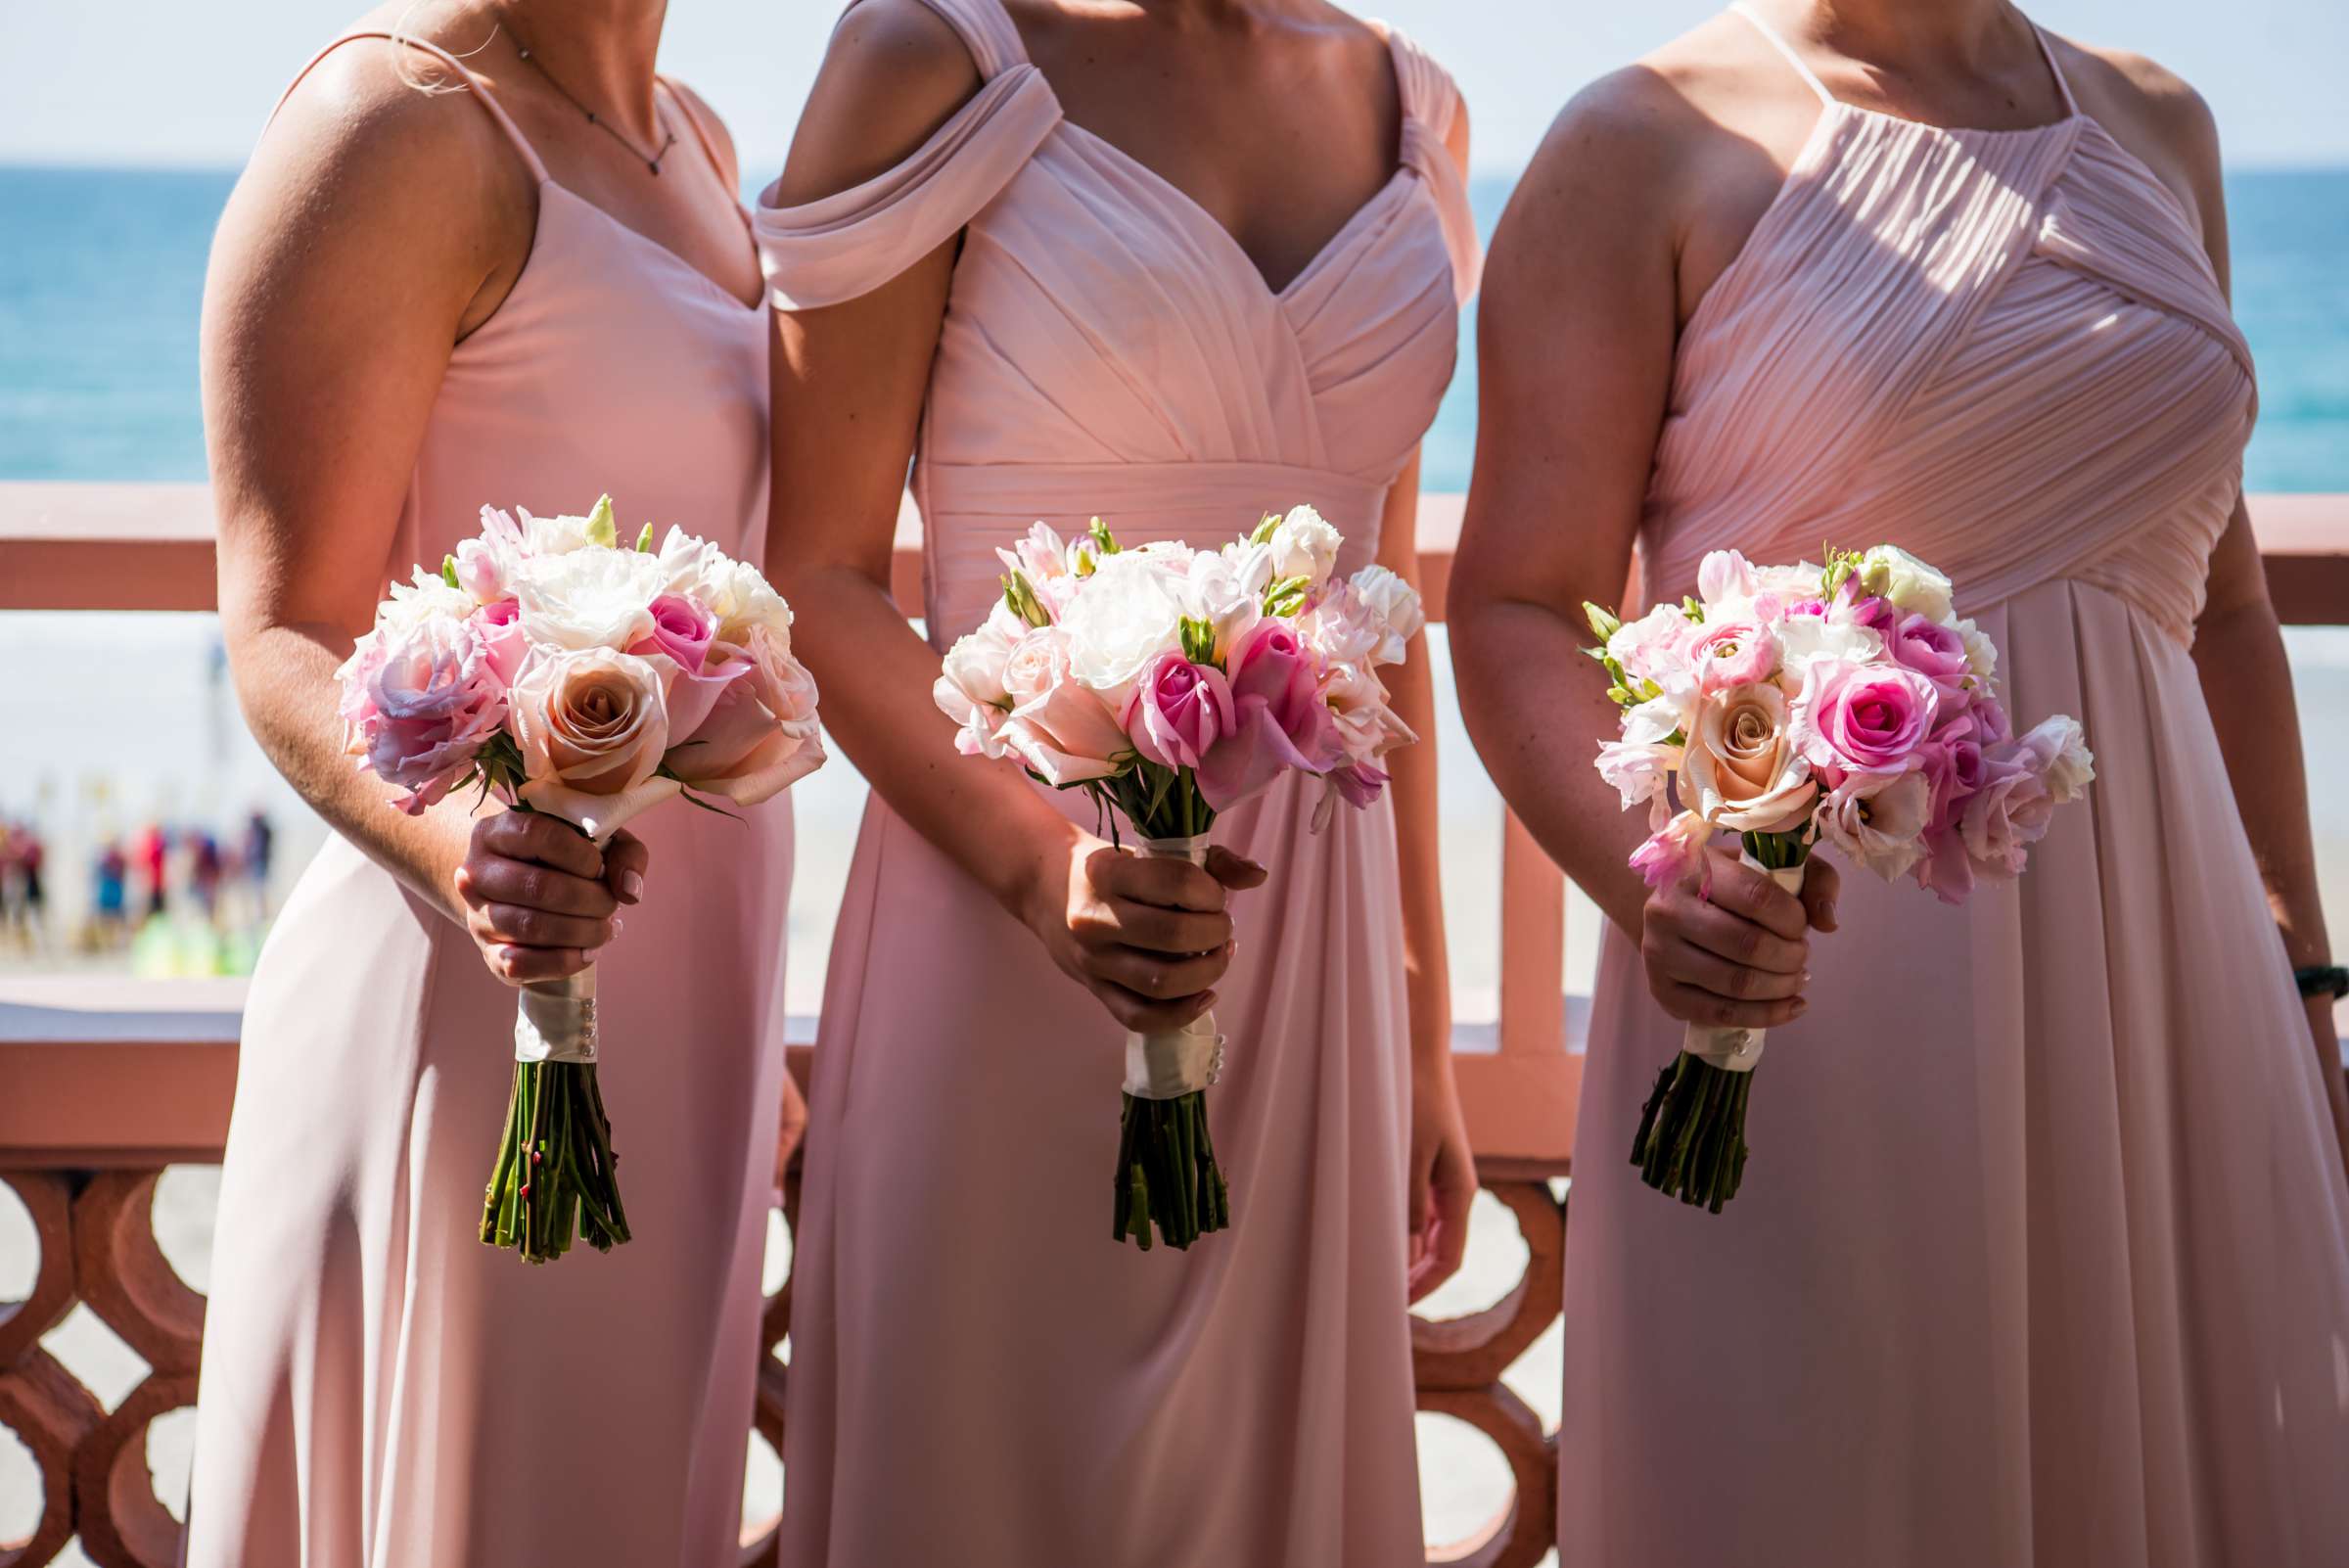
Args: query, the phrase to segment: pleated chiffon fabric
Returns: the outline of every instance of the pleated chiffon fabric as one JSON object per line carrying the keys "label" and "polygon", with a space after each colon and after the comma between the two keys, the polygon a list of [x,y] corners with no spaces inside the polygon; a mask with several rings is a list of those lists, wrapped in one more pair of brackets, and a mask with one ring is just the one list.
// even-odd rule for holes
{"label": "pleated chiffon fabric", "polygon": [[[1404,1283],[1407,1054],[1394,818],[1387,803],[1309,832],[1315,795],[1291,781],[1218,820],[1216,838],[1271,868],[1268,886],[1234,898],[1238,956],[1219,991],[1227,1067],[1210,1101],[1216,1146],[1232,1184],[1233,1227],[1183,1252],[1138,1252],[1110,1239],[1124,1033],[990,897],[876,798],[868,807],[835,942],[816,1062],[794,1303],[783,1556],[797,1568],[1322,1563],[1400,1568],[1422,1558]],[[1401,167],[1297,278],[1275,292],[1229,234],[1178,190],[1068,119],[997,0],[928,0],[967,42],[986,84],[922,149],[878,179],[823,202],[755,212],[777,305],[817,307],[875,289],[959,232],[962,237],[912,481],[924,523],[926,626],[940,649],[981,621],[999,591],[994,552],[1040,518],[1070,531],[1097,513],[1128,543],[1176,536],[1211,545],[1301,501],[1315,504],[1347,536],[1342,571],[1371,558],[1388,490],[1431,422],[1455,358],[1457,305],[1476,282],[1477,240],[1444,137],[1457,100],[1448,76],[1399,35],[1392,48],[1405,117]],[[950,757],[950,726],[935,718],[944,765],[988,765]],[[1074,794],[1054,803],[1089,827],[1091,809]]]}
{"label": "pleated chiffon fabric", "polygon": [[2029,131],[1945,130],[1837,104],[1808,71],[1822,118],[1765,217],[1684,332],[1640,538],[1648,598],[1680,595],[1711,548],[1776,563],[1890,540],[1945,568],[2002,652],[2006,702],[2019,726],[2061,712],[2083,719],[2099,773],[2084,804],[2062,810],[2019,883],[1981,887],[1962,908],[1846,868],[1837,933],[1813,937],[1809,1014],[1773,1035],[1751,1097],[1747,1179],[1722,1217],[1642,1188],[1627,1159],[1641,1101],[1681,1036],[1647,996],[1636,951],[1611,930],[1602,950],[1567,1246],[1561,1560],[1635,1568],[1777,1563],[2317,1568],[2349,1560],[2349,1200],[2301,1007],[2236,809],[2189,648],[2212,552],[2236,499],[2255,399],[2251,364],[2189,218],[2167,188],[2065,95],[2064,118]]}
{"label": "pleated chiffon fabric", "polygon": [[[224,1168],[197,1422],[187,1562],[194,1568],[444,1568],[466,1563],[697,1568],[735,1560],[755,1376],[766,1210],[785,1068],[780,955],[790,873],[790,809],[778,800],[731,821],[674,805],[633,825],[653,850],[645,896],[598,962],[603,1084],[634,1240],[606,1256],[582,1248],[542,1268],[482,1244],[476,1231],[512,1081],[514,992],[490,976],[466,933],[343,838],[331,836],[275,923],[251,989]],[[763,555],[768,455],[767,314],[555,182],[487,90],[432,50],[508,133],[539,183],[536,238],[524,273],[489,320],[454,347],[384,573],[399,581],[475,531],[483,504],[578,514],[609,488],[623,524],[678,524],[756,563]]]}

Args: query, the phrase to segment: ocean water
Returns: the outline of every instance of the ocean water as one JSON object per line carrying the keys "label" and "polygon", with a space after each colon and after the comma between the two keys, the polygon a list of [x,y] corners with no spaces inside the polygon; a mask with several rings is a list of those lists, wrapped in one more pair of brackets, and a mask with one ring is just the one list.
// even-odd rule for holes
{"label": "ocean water", "polygon": [[[196,378],[197,323],[203,273],[211,231],[234,177],[230,172],[0,168],[0,480],[198,480],[205,472]],[[2239,171],[2228,180],[2236,311],[2258,359],[2263,414],[2246,461],[2252,489],[2349,491],[2349,170]],[[1460,369],[1425,447],[1425,484],[1436,490],[1466,488],[1475,429],[1474,310],[1463,318]],[[1488,235],[1506,201],[1511,181],[1483,177],[1472,184],[1472,201]]]}

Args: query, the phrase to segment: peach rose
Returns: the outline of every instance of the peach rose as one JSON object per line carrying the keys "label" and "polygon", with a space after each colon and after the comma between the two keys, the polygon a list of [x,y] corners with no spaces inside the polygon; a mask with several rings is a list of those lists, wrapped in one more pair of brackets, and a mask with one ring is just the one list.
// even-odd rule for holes
{"label": "peach rose", "polygon": [[1738,831],[1788,831],[1800,824],[1818,794],[1807,763],[1788,736],[1786,695],[1774,684],[1759,683],[1730,688],[1705,697],[1699,702],[1695,731],[1689,738],[1682,766],[1695,812],[1713,826]]}
{"label": "peach rose", "polygon": [[512,727],[524,759],[527,781],[517,793],[525,804],[571,821],[599,841],[646,808],[677,793],[677,781],[655,776],[669,741],[668,715],[662,672],[650,661],[605,648],[540,648],[516,680],[511,695]]}

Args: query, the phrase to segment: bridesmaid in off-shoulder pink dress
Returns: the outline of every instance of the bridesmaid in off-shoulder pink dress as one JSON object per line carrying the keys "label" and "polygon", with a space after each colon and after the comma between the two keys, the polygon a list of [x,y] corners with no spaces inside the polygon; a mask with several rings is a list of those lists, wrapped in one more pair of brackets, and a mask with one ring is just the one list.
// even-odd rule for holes
{"label": "bridesmaid in off-shoulder pink dress", "polygon": [[[925,645],[896,632],[867,574],[809,587],[822,516],[790,548],[800,650],[826,682],[827,717],[851,758],[882,781],[865,818],[832,956],[814,1076],[789,1380],[785,1559],[803,1568],[1294,1565],[1398,1568],[1421,1560],[1406,1313],[1405,1164],[1413,1095],[1395,800],[1309,830],[1317,794],[1293,776],[1217,822],[1217,841],[1264,865],[1269,882],[1230,896],[1238,950],[1216,988],[1228,1063],[1210,1100],[1216,1145],[1232,1181],[1234,1225],[1181,1253],[1113,1244],[1108,1222],[1124,1028],[951,852],[985,853],[1001,798],[941,811],[943,848],[889,800],[892,778],[993,786],[990,764],[958,757],[926,696],[944,647],[982,621],[1000,592],[995,552],[1040,517],[1068,532],[1098,513],[1125,541],[1225,538],[1268,509],[1310,500],[1346,535],[1343,573],[1370,562],[1415,483],[1415,452],[1453,368],[1457,307],[1476,282],[1479,253],[1449,134],[1459,109],[1451,79],[1399,33],[1378,60],[1400,101],[1400,144],[1360,150],[1384,182],[1279,286],[1199,202],[1070,115],[1000,0],[926,0],[977,88],[908,158],[833,196],[755,211],[776,304],[788,314],[778,391],[779,452],[806,435],[786,395],[824,418],[837,361],[902,353],[911,377],[856,417],[919,435],[911,485],[923,515]],[[828,124],[884,43],[931,36],[932,18],[863,4],[849,11],[809,120]],[[806,486],[842,483],[831,446],[778,464],[778,503],[829,515],[859,508],[885,542],[903,458],[838,504]],[[856,342],[833,349],[830,318],[929,262],[937,291],[869,317]],[[825,658],[896,670],[908,710],[858,714]],[[1003,787],[1090,830],[1090,806],[1007,775]],[[1360,25],[1320,6],[1282,4],[1335,35],[1359,40]],[[871,605],[852,651],[835,600]],[[914,89],[875,74],[873,115]]]}
{"label": "bridesmaid in off-shoulder pink dress", "polygon": [[[2147,118],[2190,96],[2152,70],[2044,37],[2003,4],[1889,0],[1862,9],[1888,30],[1832,32],[1824,8],[1755,0],[1570,107],[1539,177],[1584,199],[1568,213],[1530,200],[1497,241],[1488,322],[1527,337],[1486,363],[1522,393],[1570,322],[1577,369],[1623,417],[1545,437],[1536,429],[1599,399],[1502,413],[1464,542],[1453,625],[1470,723],[1516,806],[1612,911],[1595,999],[1567,1246],[1560,1559],[1629,1568],[1873,1564],[2318,1568],[2349,1561],[2349,1194],[2326,1100],[2340,1060],[2298,998],[2264,868],[2305,952],[2321,942],[2283,662],[2239,504],[2254,374],[2203,235],[2217,230],[2216,159],[2182,158]],[[2098,777],[2054,822],[2019,882],[1979,885],[1962,907],[1847,867],[1798,984],[1808,1012],[1773,1027],[1750,1105],[1752,1157],[1738,1197],[1717,1217],[1642,1187],[1627,1156],[1643,1098],[1683,1032],[1649,993],[1656,966],[1739,1007],[1793,971],[1668,954],[1673,930],[1753,935],[1661,893],[1645,902],[1620,856],[1639,832],[1589,768],[1599,696],[1540,754],[1513,715],[1560,700],[1513,688],[1509,669],[1545,645],[1572,663],[1579,598],[1610,598],[1635,525],[1641,598],[1676,599],[1713,548],[1777,563],[1889,539],[1943,567],[1999,650],[2006,705],[2020,726],[2060,712],[2083,720]],[[1726,234],[1700,222],[1682,264],[1717,271],[1676,333],[1671,269],[1566,241],[1566,276],[1620,281],[1603,325],[1559,291],[1550,238],[1681,193],[1665,154],[1601,167],[1627,114],[1674,135],[1677,91],[1798,151],[1781,184],[1732,174],[1713,215],[1752,205]],[[1822,36],[1883,38],[1965,24],[2003,69],[1957,130],[1852,105],[1821,81]],[[1510,518],[1539,440],[1573,453],[1584,534],[1536,551]],[[1540,646],[1515,596],[1532,591],[1560,606]],[[1755,155],[1715,134],[1716,173]]]}

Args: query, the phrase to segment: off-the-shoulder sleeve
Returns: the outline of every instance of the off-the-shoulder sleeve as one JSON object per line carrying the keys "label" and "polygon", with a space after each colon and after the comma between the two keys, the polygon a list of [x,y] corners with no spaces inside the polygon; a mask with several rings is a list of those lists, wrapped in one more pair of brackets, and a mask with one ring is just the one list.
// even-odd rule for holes
{"label": "off-the-shoulder sleeve", "polygon": [[779,309],[808,309],[843,302],[874,291],[898,277],[970,222],[1015,176],[1062,117],[1057,100],[1036,69],[1023,64],[994,77],[905,161],[863,184],[803,206],[779,208],[771,185],[752,214],[771,301]]}
{"label": "off-the-shoulder sleeve", "polygon": [[1405,155],[1424,179],[1439,210],[1451,259],[1456,301],[1465,304],[1480,285],[1483,254],[1463,176],[1447,144],[1462,100],[1453,76],[1405,33],[1382,23],[1393,55],[1405,123]]}

